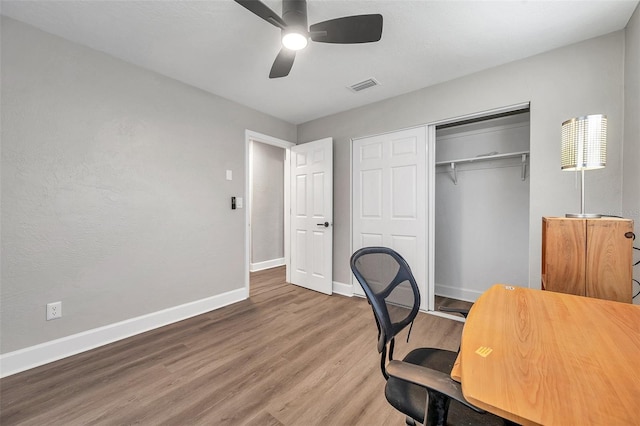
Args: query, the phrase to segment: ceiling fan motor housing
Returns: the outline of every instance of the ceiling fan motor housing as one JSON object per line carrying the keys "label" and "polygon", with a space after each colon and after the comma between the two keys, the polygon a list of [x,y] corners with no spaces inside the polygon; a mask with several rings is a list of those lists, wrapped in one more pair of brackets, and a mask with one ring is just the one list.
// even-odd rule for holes
{"label": "ceiling fan motor housing", "polygon": [[307,8],[306,0],[284,0],[282,4],[282,19],[287,23],[287,28],[282,31],[284,32],[296,32],[300,34],[307,35],[308,31]]}

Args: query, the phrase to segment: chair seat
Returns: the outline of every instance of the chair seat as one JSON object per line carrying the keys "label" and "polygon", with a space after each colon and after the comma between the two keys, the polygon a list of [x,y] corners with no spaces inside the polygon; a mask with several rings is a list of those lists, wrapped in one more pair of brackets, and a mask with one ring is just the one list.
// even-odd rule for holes
{"label": "chair seat", "polygon": [[[425,388],[390,376],[385,387],[385,395],[389,403],[399,411],[420,422],[424,422],[425,405],[427,392]],[[431,348],[419,348],[410,352],[402,361],[421,366],[449,374],[457,356],[457,352]],[[503,419],[490,414],[479,414],[469,409],[453,399],[449,405],[447,425],[504,425]]]}

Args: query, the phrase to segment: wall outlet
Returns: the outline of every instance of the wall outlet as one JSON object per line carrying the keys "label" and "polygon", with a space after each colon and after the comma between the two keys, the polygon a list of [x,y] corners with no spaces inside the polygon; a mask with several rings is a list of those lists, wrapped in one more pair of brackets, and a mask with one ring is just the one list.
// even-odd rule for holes
{"label": "wall outlet", "polygon": [[61,301],[57,301],[59,302],[54,302],[46,304],[46,317],[47,321],[57,319],[61,317],[62,317],[62,310]]}

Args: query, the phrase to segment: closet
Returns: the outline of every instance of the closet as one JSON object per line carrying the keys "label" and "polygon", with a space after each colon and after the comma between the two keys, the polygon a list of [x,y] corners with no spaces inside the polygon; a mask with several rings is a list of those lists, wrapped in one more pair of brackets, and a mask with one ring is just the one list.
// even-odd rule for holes
{"label": "closet", "polygon": [[436,295],[473,302],[484,291],[497,282],[528,286],[529,234],[529,109],[448,124],[436,127],[435,157],[435,209],[434,278]]}

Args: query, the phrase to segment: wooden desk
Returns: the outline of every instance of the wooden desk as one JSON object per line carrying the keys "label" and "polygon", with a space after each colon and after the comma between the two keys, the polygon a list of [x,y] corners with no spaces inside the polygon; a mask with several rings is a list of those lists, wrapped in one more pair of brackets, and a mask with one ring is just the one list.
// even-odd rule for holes
{"label": "wooden desk", "polygon": [[452,377],[461,379],[463,395],[470,402],[488,411],[522,424],[563,425],[627,425],[640,423],[639,399],[640,395],[640,306],[566,294],[501,285],[495,285],[478,299],[471,310],[463,331],[459,363],[452,373]]}

